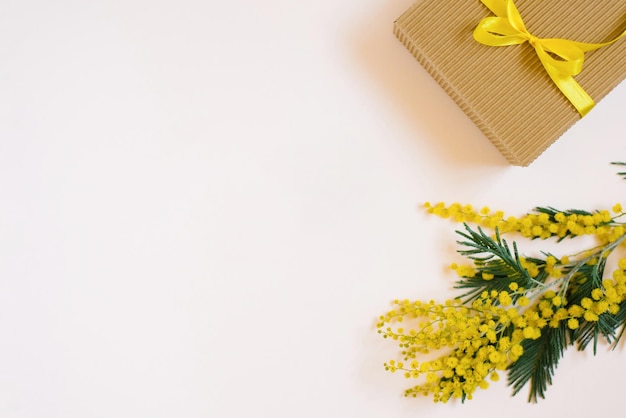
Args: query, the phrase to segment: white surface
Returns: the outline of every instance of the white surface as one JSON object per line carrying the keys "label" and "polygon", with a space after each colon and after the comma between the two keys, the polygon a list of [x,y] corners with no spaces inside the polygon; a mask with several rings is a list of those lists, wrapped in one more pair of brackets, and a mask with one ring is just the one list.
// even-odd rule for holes
{"label": "white surface", "polygon": [[[589,353],[568,352],[545,402],[527,406],[524,395],[512,399],[503,380],[465,405],[434,405],[430,400],[402,398],[402,390],[410,382],[384,371],[381,363],[395,356],[397,347],[377,336],[372,325],[393,298],[445,298],[454,294],[446,266],[454,259],[454,224],[425,216],[419,207],[425,200],[485,204],[518,215],[538,204],[597,209],[625,200],[626,185],[607,162],[626,158],[624,142],[626,87],[623,83],[529,168],[511,167],[391,34],[392,23],[413,0],[244,1],[136,0],[94,2],[5,0],[0,7],[0,414],[3,418],[168,417],[459,417],[488,417],[540,415],[598,416],[615,411],[626,367],[624,352],[601,352],[594,360]],[[589,396],[597,400],[578,405],[570,401]]]}

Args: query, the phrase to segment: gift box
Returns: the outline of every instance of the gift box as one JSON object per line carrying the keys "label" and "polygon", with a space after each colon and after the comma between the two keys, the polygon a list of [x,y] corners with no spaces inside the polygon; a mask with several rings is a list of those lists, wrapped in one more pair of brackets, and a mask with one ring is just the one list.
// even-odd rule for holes
{"label": "gift box", "polygon": [[[511,164],[527,166],[583,116],[559,88],[542,63],[535,48],[528,42],[507,46],[491,46],[478,42],[474,37],[474,31],[483,19],[494,16],[494,12],[479,0],[422,0],[412,6],[395,22],[394,31],[397,37],[464,111]],[[601,2],[589,0],[516,0],[514,4],[528,31],[536,38],[561,38],[589,43],[601,43],[618,38],[626,28],[626,0],[605,0]],[[592,99],[597,103],[626,77],[626,39],[622,38],[607,46],[585,53],[582,71],[573,77]]]}

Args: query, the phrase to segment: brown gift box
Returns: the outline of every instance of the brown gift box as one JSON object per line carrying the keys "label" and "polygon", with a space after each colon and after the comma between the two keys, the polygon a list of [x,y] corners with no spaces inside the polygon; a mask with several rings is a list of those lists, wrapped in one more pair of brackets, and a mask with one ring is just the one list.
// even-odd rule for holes
{"label": "brown gift box", "polygon": [[[473,39],[473,32],[481,20],[494,14],[478,0],[422,0],[411,7],[395,23],[394,32],[398,38],[482,131],[511,164],[527,166],[582,117],[552,81],[540,61],[534,49],[528,42],[518,45],[498,47],[483,45]],[[591,43],[605,42],[616,37],[624,30],[626,23],[626,0],[517,0],[515,3],[529,32],[540,38],[562,38]],[[622,39],[611,45],[586,53],[583,71],[574,78],[597,103],[626,77],[626,39]]]}

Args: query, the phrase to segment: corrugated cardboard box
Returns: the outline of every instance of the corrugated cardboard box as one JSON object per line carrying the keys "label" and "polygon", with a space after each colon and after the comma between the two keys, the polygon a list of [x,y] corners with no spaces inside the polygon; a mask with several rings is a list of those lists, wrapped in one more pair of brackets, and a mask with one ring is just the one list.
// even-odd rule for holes
{"label": "corrugated cardboard box", "polygon": [[[530,43],[501,47],[486,46],[474,40],[473,31],[482,19],[494,14],[478,0],[421,0],[405,12],[395,23],[394,32],[410,51],[492,142],[511,164],[525,166],[534,160],[569,128],[582,117],[552,81]],[[515,3],[529,32],[540,38],[562,38],[591,43],[605,42],[618,36],[626,27],[626,0],[604,0],[600,2],[591,0],[517,0]],[[574,78],[597,103],[626,77],[626,38],[611,45],[586,53],[583,71]],[[594,145],[590,138],[589,147]]]}

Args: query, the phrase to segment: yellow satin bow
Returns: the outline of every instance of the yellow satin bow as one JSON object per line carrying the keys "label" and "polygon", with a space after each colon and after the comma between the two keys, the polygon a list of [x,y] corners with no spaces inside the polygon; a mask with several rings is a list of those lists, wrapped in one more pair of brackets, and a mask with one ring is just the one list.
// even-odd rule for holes
{"label": "yellow satin bow", "polygon": [[475,40],[488,46],[505,46],[519,44],[528,41],[534,48],[539,58],[552,80],[583,117],[595,106],[594,101],[574,79],[573,77],[581,72],[584,60],[584,53],[612,44],[626,35],[626,30],[616,38],[608,42],[596,44],[584,43],[563,39],[544,39],[538,38],[528,32],[518,11],[512,0],[481,0],[496,16],[483,19],[473,33]]}

